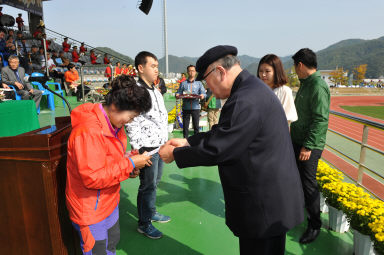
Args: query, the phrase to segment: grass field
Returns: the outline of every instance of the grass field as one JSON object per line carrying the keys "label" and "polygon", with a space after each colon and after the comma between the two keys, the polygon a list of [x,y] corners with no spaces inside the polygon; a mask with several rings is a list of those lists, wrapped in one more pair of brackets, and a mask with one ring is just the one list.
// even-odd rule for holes
{"label": "grass field", "polygon": [[343,109],[348,111],[364,115],[380,119],[384,120],[384,106],[341,106]]}

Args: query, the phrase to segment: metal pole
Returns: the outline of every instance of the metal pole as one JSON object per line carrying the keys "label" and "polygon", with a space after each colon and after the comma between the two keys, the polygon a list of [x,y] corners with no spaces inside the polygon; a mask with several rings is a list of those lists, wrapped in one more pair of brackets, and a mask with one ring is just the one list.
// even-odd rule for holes
{"label": "metal pole", "polygon": [[45,63],[46,75],[48,78],[49,74],[49,70],[47,60],[48,62],[47,57],[47,53],[46,44],[46,40],[47,39],[43,38],[43,43],[44,51]]}
{"label": "metal pole", "polygon": [[165,77],[168,78],[168,71],[169,73],[168,66],[168,50],[167,33],[167,23],[166,6],[166,0],[163,0],[163,7],[164,25],[164,44],[165,50],[164,48],[165,54],[165,70],[166,72]]}
{"label": "metal pole", "polygon": [[81,65],[80,69],[81,77],[81,84],[80,84],[82,91],[82,99],[83,103],[85,103],[84,88],[83,83],[84,79],[83,78],[84,74],[83,72],[83,68]]}
{"label": "metal pole", "polygon": [[364,125],[363,129],[363,133],[361,147],[359,163],[358,172],[358,178],[357,182],[360,184],[362,184],[364,169],[363,165],[365,164],[366,154],[366,148],[368,137],[368,133],[369,129],[367,125]]}

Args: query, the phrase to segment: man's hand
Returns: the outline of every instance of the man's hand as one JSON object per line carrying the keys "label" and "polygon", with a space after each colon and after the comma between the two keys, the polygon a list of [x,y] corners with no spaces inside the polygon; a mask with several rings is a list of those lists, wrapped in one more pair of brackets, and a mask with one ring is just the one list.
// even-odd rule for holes
{"label": "man's hand", "polygon": [[131,158],[135,166],[135,168],[140,169],[146,166],[150,166],[152,165],[152,161],[151,163],[150,158],[152,157],[145,154],[137,154],[139,155],[135,155],[131,156]]}
{"label": "man's hand", "polygon": [[299,160],[301,161],[305,161],[309,160],[311,154],[311,150],[309,150],[304,147],[302,147],[300,151]]}
{"label": "man's hand", "polygon": [[199,97],[201,100],[204,99],[204,94],[200,94],[202,95],[199,95]]}
{"label": "man's hand", "polygon": [[175,96],[176,99],[179,99],[180,97],[179,93],[178,95],[177,93]]}
{"label": "man's hand", "polygon": [[168,141],[167,141],[165,145],[170,145],[175,147],[179,147],[190,146],[190,145],[187,140],[187,139],[178,138],[174,138],[172,139]]}
{"label": "man's hand", "polygon": [[33,94],[34,90],[32,89],[28,91],[30,92],[28,93]]}
{"label": "man's hand", "polygon": [[24,88],[23,84],[19,83],[20,82],[15,82],[15,86],[19,87],[17,88],[19,89],[23,89]]}
{"label": "man's hand", "polygon": [[159,154],[162,160],[166,163],[170,163],[175,160],[174,159],[173,152],[175,148],[175,146],[171,145],[166,143],[166,144],[160,147]]}
{"label": "man's hand", "polygon": [[6,89],[10,89],[10,88],[7,84],[3,83],[2,84],[3,88]]}

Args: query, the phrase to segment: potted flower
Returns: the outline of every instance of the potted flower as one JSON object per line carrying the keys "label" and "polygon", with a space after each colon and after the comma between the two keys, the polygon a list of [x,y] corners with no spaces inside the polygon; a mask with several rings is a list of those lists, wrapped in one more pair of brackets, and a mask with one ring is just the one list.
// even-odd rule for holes
{"label": "potted flower", "polygon": [[328,204],[329,208],[329,228],[337,232],[341,233],[345,232],[349,230],[349,224],[347,220],[346,216],[341,209],[342,209],[342,201],[348,200],[351,187],[352,184],[348,183],[344,183],[340,181],[332,181],[334,182],[327,183],[323,185],[323,193],[326,199],[326,203]]}
{"label": "potted flower", "polygon": [[373,222],[368,224],[373,233],[374,245],[376,253],[377,254],[384,254],[384,215],[378,217],[376,217]]}
{"label": "potted flower", "polygon": [[380,209],[382,202],[378,200],[370,198],[369,194],[365,192],[362,188],[354,186],[354,189],[351,189],[349,199],[342,201],[342,209],[347,216],[347,218],[353,230],[354,252],[356,255],[360,255],[373,254],[373,245],[371,241],[370,235],[372,235],[372,231],[369,225],[372,222],[377,218],[376,214],[382,214]]}
{"label": "potted flower", "polygon": [[321,159],[318,164],[318,170],[317,168],[316,178],[317,180],[320,193],[320,211],[324,213],[328,212],[328,207],[326,203],[325,202],[325,198],[323,194],[323,188],[324,184],[329,183],[335,181],[340,181],[344,179],[343,174],[339,171],[335,169],[332,168],[323,161]]}

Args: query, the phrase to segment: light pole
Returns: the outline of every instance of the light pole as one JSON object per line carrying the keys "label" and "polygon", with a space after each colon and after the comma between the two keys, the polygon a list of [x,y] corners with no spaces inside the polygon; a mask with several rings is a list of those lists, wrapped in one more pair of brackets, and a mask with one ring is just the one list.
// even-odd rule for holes
{"label": "light pole", "polygon": [[163,0],[163,22],[164,32],[163,30],[164,36],[164,44],[165,62],[165,78],[168,78],[168,71],[169,73],[168,66],[168,50],[167,33],[167,23],[166,6],[166,0]]}

